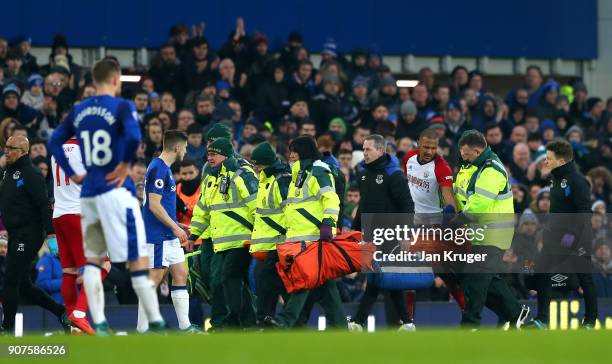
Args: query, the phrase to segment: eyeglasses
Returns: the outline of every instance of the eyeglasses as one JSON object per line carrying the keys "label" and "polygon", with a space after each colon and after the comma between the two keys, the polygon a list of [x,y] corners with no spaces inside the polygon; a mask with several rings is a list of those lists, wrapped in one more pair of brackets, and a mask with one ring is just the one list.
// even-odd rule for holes
{"label": "eyeglasses", "polygon": [[18,150],[22,150],[22,148],[13,146],[6,145],[5,148],[5,150],[10,151]]}

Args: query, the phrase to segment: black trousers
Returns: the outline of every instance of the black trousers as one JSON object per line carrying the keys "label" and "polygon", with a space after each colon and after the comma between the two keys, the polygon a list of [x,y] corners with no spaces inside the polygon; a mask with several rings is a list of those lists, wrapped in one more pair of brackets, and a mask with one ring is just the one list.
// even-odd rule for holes
{"label": "black trousers", "polygon": [[247,328],[256,325],[256,318],[254,297],[249,287],[249,268],[251,261],[251,257],[247,248],[236,248],[217,253],[222,255],[221,278],[221,283],[228,312],[225,324],[228,328]]}
{"label": "black trousers", "polygon": [[278,274],[276,268],[276,264],[279,260],[278,254],[276,250],[269,251],[264,261],[257,262],[255,269],[255,279],[257,298],[257,314],[259,321],[266,316],[274,317],[276,313],[276,309],[279,295],[282,296],[285,302],[288,300],[288,294],[281,279]]}
{"label": "black trousers", "polygon": [[42,232],[36,228],[29,230],[19,230],[9,231],[8,250],[6,260],[6,267],[3,300],[3,326],[6,331],[13,331],[15,324],[15,316],[21,296],[26,297],[32,302],[52,312],[59,318],[65,311],[64,307],[54,301],[48,294],[38,287],[34,285],[31,279],[31,273],[32,267],[37,258],[37,254],[43,243],[44,239]]}
{"label": "black trousers", "polygon": [[[598,305],[596,288],[593,281],[592,270],[591,255],[587,254],[579,256],[573,251],[563,251],[549,242],[544,247],[536,262],[536,268],[540,273],[536,274],[536,282],[538,309],[538,314],[537,319],[545,323],[549,322],[549,308],[552,297],[552,291],[551,280],[552,272],[574,272],[578,279],[578,282],[584,293],[585,311],[584,323],[594,325],[598,315]],[[585,251],[590,251],[589,247],[585,247]]]}
{"label": "black trousers", "polygon": [[475,262],[466,266],[462,275],[462,283],[465,299],[465,310],[462,316],[461,324],[464,326],[479,326],[480,324],[482,311],[485,306],[489,308],[499,316],[503,321],[513,321],[517,319],[521,311],[521,306],[504,280],[499,273],[500,269],[503,265],[502,260],[503,254],[503,250],[493,246],[473,246],[472,253],[487,253],[485,262]]}
{"label": "black trousers", "polygon": [[[594,325],[598,315],[598,302],[596,288],[593,281],[593,277],[592,273],[575,273],[578,279],[580,287],[582,287],[585,306],[585,311],[584,324],[589,324]],[[549,308],[552,297],[552,288],[551,281],[552,273],[540,273],[536,275],[537,302],[538,310],[537,319],[545,323],[549,323]]]}
{"label": "black trousers", "polygon": [[[405,294],[405,290],[383,290],[370,284],[368,284],[358,307],[357,313],[355,314],[354,321],[362,325],[366,325],[367,318],[377,300],[379,293],[385,293],[385,305],[387,313],[395,313],[394,317],[399,317],[403,324],[411,321],[409,317]],[[390,322],[389,317],[387,317],[387,325],[395,325],[399,322]],[[391,304],[395,310],[390,310],[387,306]]]}

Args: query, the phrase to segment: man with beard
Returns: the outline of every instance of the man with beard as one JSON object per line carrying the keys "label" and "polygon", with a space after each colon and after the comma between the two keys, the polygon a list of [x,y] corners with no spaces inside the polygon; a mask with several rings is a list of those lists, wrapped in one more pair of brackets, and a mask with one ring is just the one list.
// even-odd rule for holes
{"label": "man with beard", "polygon": [[[165,132],[163,142],[163,150],[160,156],[154,159],[148,167],[145,182],[145,200],[143,210],[143,216],[147,238],[147,244],[151,274],[151,280],[156,288],[169,270],[172,276],[171,296],[179,324],[179,329],[188,332],[195,332],[199,329],[191,325],[189,318],[189,296],[187,291],[186,280],[187,276],[184,252],[182,247],[188,244],[188,226],[178,222],[176,214],[177,193],[175,183],[170,168],[173,163],[181,161],[186,153],[187,137],[182,131],[170,130]],[[149,327],[143,302],[139,301],[138,320],[137,329],[140,333],[147,331]]]}
{"label": "man with beard", "polygon": [[195,120],[197,124],[204,128],[215,122],[213,114],[215,110],[214,98],[207,96],[198,96],[196,103],[196,111]]}
{"label": "man with beard", "polygon": [[498,155],[501,160],[505,163],[509,163],[512,158],[505,153],[508,149],[508,144],[503,138],[503,134],[499,124],[494,123],[490,123],[485,126],[484,132],[485,138],[492,151]]}
{"label": "man with beard", "polygon": [[[428,128],[421,133],[418,140],[418,147],[408,152],[404,158],[401,166],[406,175],[412,200],[414,201],[415,225],[419,222],[432,223],[442,223],[442,211],[456,211],[456,204],[452,189],[453,173],[449,165],[443,157],[437,154],[439,142],[438,133],[434,128]],[[448,273],[439,273],[438,275],[445,283],[450,292],[463,312],[464,306],[464,299],[463,292],[459,286],[456,275]],[[414,291],[408,291],[407,296],[411,322],[413,318],[415,295]]]}
{"label": "man with beard", "polygon": [[166,44],[160,48],[161,61],[156,65],[152,66],[149,72],[153,80],[157,92],[159,93],[170,92],[181,104],[176,106],[181,108],[185,92],[184,87],[182,67],[177,57],[174,45],[170,44]]}

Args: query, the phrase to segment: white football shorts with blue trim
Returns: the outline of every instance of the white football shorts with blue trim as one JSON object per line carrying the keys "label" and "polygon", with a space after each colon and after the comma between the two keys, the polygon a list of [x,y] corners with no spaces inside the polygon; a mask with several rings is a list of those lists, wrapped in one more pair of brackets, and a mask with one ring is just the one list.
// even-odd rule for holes
{"label": "white football shorts with blue trim", "polygon": [[149,258],[149,268],[154,269],[158,269],[167,268],[174,264],[183,263],[185,260],[185,255],[178,238],[171,240],[166,240],[158,244],[147,243],[148,254]]}
{"label": "white football shorts with blue trim", "polygon": [[81,223],[85,245],[85,257],[90,258],[103,258],[108,254],[112,262],[130,262],[147,256],[145,228],[138,200],[126,188],[116,188],[97,196],[81,198]]}

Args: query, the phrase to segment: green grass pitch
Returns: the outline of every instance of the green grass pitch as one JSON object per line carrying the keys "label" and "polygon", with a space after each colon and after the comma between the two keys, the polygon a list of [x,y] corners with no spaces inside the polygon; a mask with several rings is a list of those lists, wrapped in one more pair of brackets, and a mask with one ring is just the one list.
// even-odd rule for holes
{"label": "green grass pitch", "polygon": [[[146,336],[134,335],[103,338],[64,336],[27,336],[20,338],[0,337],[0,346],[35,344],[43,345],[64,344],[68,347],[68,356],[59,358],[45,358],[44,362],[81,363],[166,363],[170,364],[189,363],[215,364],[228,363],[310,363],[314,364],[355,363],[444,363],[448,364],[469,363],[506,363],[510,364],[527,363],[612,363],[612,330],[586,331],[538,331],[506,332],[494,330],[485,330],[474,332],[455,330],[421,330],[413,333],[382,332],[372,333],[324,332],[301,332],[229,333],[193,336],[173,334],[166,336]],[[0,362],[23,363],[39,362],[40,358],[9,358],[4,355]]]}

